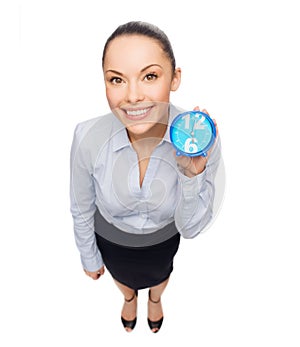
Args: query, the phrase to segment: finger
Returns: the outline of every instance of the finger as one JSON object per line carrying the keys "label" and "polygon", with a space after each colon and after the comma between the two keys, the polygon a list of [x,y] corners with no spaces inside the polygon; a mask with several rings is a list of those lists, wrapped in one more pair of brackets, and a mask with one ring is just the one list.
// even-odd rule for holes
{"label": "finger", "polygon": [[213,119],[214,124],[216,129],[216,138],[218,136],[219,132],[217,123],[215,119]]}
{"label": "finger", "polygon": [[196,111],[200,111],[200,110],[199,106],[196,106],[196,108],[195,106],[193,110]]}
{"label": "finger", "polygon": [[100,278],[101,276],[102,275],[98,272],[92,272],[94,273],[90,273],[89,277],[90,277],[94,280],[96,280]]}
{"label": "finger", "polygon": [[104,267],[103,265],[100,269],[95,272],[97,274],[103,275],[104,273]]}
{"label": "finger", "polygon": [[206,114],[209,115],[208,111],[206,109],[202,109],[201,113],[202,112]]}
{"label": "finger", "polygon": [[181,155],[179,157],[176,153],[176,160],[179,165],[184,168],[188,167],[190,165],[191,159],[190,157]]}
{"label": "finger", "polygon": [[84,271],[86,275],[94,280],[97,280],[101,275],[100,270],[97,272],[90,272],[84,269]]}

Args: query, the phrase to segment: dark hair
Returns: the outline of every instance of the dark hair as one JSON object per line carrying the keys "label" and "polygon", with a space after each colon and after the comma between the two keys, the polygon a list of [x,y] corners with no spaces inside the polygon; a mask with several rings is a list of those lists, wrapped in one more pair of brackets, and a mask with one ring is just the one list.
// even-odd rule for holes
{"label": "dark hair", "polygon": [[176,64],[174,55],[172,47],[170,42],[166,34],[160,29],[156,26],[149,23],[138,21],[132,21],[125,24],[121,25],[111,34],[107,40],[103,50],[102,61],[102,66],[104,65],[104,61],[107,49],[111,41],[116,38],[123,35],[140,35],[148,37],[153,39],[157,41],[170,60],[172,66],[172,70],[175,71]]}

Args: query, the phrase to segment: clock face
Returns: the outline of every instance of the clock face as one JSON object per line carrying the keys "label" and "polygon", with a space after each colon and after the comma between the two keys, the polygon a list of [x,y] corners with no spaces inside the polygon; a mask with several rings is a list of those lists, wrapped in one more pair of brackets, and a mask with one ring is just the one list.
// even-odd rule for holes
{"label": "clock face", "polygon": [[206,156],[207,152],[214,142],[216,135],[216,130],[213,122],[211,118],[206,114],[202,112],[198,111],[190,111],[178,115],[173,121],[170,128],[170,139],[177,151],[177,155],[196,156]]}

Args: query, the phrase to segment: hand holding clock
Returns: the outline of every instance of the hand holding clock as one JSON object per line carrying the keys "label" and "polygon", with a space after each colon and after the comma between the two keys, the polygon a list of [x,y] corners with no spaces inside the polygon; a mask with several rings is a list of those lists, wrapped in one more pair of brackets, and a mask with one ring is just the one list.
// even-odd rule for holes
{"label": "hand holding clock", "polygon": [[[212,150],[211,146],[207,153],[200,155],[180,155],[177,150],[175,153],[176,160],[178,164],[183,170],[184,175],[191,178],[203,172],[205,168],[210,154]],[[194,139],[195,135],[195,120],[190,133],[191,138],[188,141],[190,142],[190,146],[194,146],[193,142],[197,143],[197,139]],[[217,125],[215,120],[213,120],[216,132],[215,132],[213,141],[214,143],[217,136],[218,136],[218,132]],[[205,113],[205,114],[209,115],[207,111],[204,108],[201,112]],[[192,111],[200,111],[198,106]]]}

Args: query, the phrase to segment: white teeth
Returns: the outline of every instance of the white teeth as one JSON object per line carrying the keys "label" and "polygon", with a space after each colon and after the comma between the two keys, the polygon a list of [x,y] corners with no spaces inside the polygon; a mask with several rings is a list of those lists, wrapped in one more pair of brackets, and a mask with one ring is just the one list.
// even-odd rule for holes
{"label": "white teeth", "polygon": [[126,111],[127,115],[132,116],[139,116],[144,114],[150,109],[148,108],[146,109],[132,110],[128,110]]}

